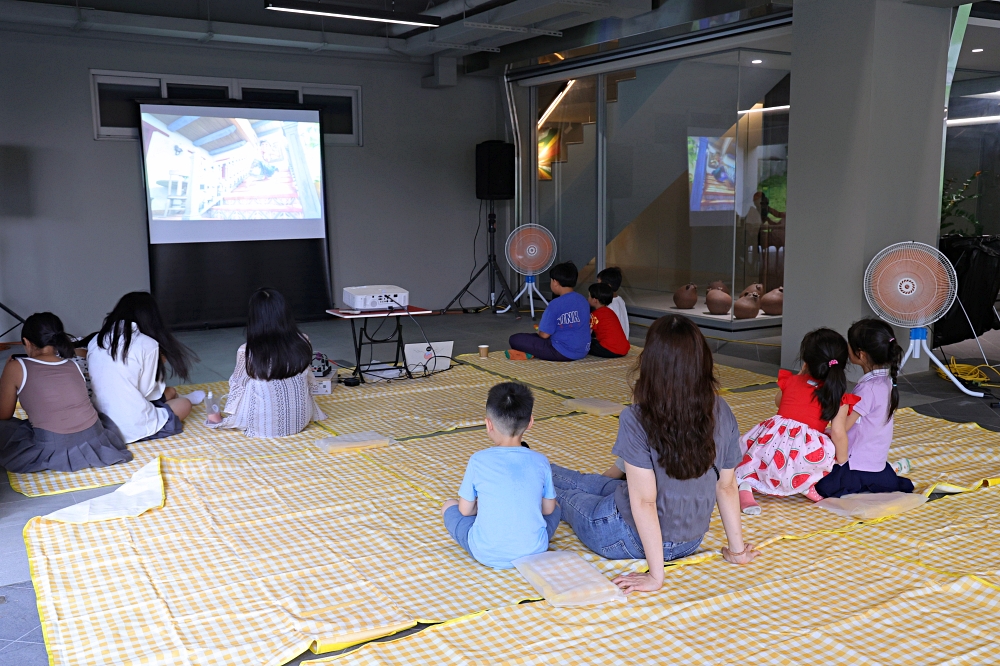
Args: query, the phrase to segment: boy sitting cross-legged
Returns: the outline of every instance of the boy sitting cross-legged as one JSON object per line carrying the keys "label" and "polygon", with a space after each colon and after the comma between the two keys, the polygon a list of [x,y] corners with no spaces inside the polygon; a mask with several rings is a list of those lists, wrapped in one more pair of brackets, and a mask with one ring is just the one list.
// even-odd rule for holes
{"label": "boy sitting cross-legged", "polygon": [[559,522],[561,511],[556,502],[550,464],[545,456],[522,445],[522,435],[532,424],[533,395],[527,387],[519,383],[508,382],[494,385],[488,395],[485,421],[486,433],[495,446],[475,453],[470,457],[457,500],[448,500],[441,506],[446,530],[471,556],[481,563],[496,568],[512,568],[512,560],[546,551]]}

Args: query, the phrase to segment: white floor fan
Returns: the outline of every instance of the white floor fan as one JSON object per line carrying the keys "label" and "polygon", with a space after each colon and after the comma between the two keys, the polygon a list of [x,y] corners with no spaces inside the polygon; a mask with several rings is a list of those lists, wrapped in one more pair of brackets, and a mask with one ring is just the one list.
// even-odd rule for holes
{"label": "white floor fan", "polygon": [[[515,304],[525,294],[529,298],[531,317],[535,317],[534,297],[536,296],[548,306],[548,302],[538,289],[536,276],[548,270],[554,262],[556,254],[556,242],[552,233],[546,228],[537,224],[525,224],[515,229],[507,239],[505,252],[509,265],[518,273],[525,276],[525,284],[514,298]],[[506,312],[511,306],[499,312]]]}
{"label": "white floor fan", "polygon": [[928,332],[927,327],[945,315],[956,300],[958,282],[955,270],[947,257],[930,245],[912,241],[893,244],[880,251],[869,264],[864,275],[865,297],[875,314],[891,325],[910,329],[909,346],[901,363],[901,368],[911,357],[919,359],[922,348],[931,360],[966,395],[983,398],[984,393],[972,391],[965,387],[932,352],[927,344]]}

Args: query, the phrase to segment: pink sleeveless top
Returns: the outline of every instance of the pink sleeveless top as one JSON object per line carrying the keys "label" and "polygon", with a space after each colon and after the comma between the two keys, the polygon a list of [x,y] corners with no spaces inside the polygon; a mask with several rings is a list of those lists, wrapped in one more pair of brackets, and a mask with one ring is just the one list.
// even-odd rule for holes
{"label": "pink sleeveless top", "polygon": [[17,358],[22,368],[23,378],[18,393],[19,401],[33,427],[59,434],[68,434],[80,432],[94,425],[98,419],[98,414],[89,398],[84,377],[77,364],[69,360],[53,363],[27,358]]}

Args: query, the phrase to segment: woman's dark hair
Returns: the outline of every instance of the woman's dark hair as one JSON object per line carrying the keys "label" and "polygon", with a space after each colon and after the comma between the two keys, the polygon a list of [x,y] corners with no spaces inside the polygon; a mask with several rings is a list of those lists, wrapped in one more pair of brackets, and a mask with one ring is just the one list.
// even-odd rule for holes
{"label": "woman's dark hair", "polygon": [[173,374],[188,381],[191,364],[197,360],[197,356],[187,347],[177,340],[163,321],[157,302],[149,292],[132,292],[123,296],[104,320],[101,328],[97,335],[98,346],[103,349],[108,349],[111,357],[116,360],[120,358],[125,363],[133,337],[132,324],[136,325],[141,333],[155,340],[158,344],[161,357],[157,362],[156,378],[161,381],[165,376],[165,369],[162,362],[164,358],[169,365]]}
{"label": "woman's dark hair", "polygon": [[578,278],[578,269],[572,261],[567,261],[552,266],[549,273],[550,279],[555,281],[565,288],[575,288]]}
{"label": "woman's dark hair", "polygon": [[613,291],[610,285],[603,283],[593,283],[588,288],[590,296],[597,300],[601,305],[606,306],[610,305],[613,300]]}
{"label": "woman's dark hair", "polygon": [[814,394],[821,407],[821,418],[826,421],[832,420],[839,410],[841,400],[847,389],[846,368],[848,361],[848,349],[846,340],[839,333],[828,328],[820,328],[806,334],[801,343],[799,357],[806,365],[810,376],[822,384],[814,390]]}
{"label": "woman's dark hair", "polygon": [[876,367],[886,367],[889,371],[892,383],[890,403],[886,417],[886,421],[891,418],[899,403],[899,394],[897,386],[897,376],[903,354],[901,346],[896,342],[895,333],[890,325],[878,319],[872,318],[866,318],[853,323],[848,332],[848,342],[855,355],[865,352]]}
{"label": "woman's dark hair", "polygon": [[261,288],[252,295],[249,301],[249,309],[245,355],[247,374],[253,378],[263,380],[280,380],[298,375],[311,364],[313,353],[311,344],[295,323],[291,309],[279,291],[269,288]]}
{"label": "woman's dark hair", "polygon": [[75,347],[70,337],[64,330],[63,325],[59,317],[50,312],[34,313],[24,321],[21,331],[21,338],[40,348],[50,346],[54,347],[59,356],[64,359],[72,359],[75,355]]}
{"label": "woman's dark hair", "polygon": [[680,315],[670,314],[657,319],[648,330],[644,348],[631,374],[639,373],[633,388],[633,399],[650,448],[656,452],[661,466],[669,476],[681,480],[697,478],[705,474],[715,462],[716,450],[714,437],[716,396],[718,384],[714,374],[712,353],[702,333],[692,321]]}

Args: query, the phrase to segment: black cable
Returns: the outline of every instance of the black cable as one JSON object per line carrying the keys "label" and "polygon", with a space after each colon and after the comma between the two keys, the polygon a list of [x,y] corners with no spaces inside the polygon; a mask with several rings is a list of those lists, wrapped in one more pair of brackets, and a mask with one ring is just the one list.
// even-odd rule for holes
{"label": "black cable", "polygon": [[[469,275],[469,282],[471,283],[474,274],[478,265],[477,255],[476,250],[478,238],[481,229],[484,201],[480,199],[480,205],[477,220],[477,229],[474,237],[473,248],[473,257],[474,263]],[[470,290],[466,290],[458,300],[458,304],[461,310],[466,309],[462,303],[461,297],[465,295],[470,295],[480,303],[483,308],[488,307],[485,302],[480,299]]]}

